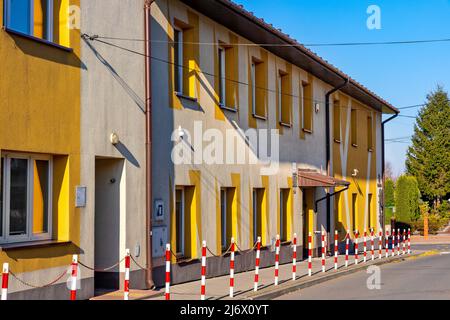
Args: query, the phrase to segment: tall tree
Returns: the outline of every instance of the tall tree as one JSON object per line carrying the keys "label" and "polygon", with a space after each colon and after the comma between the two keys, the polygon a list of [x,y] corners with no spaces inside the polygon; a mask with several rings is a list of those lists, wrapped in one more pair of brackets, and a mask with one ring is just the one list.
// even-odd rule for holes
{"label": "tall tree", "polygon": [[388,225],[393,215],[393,207],[395,206],[394,189],[394,182],[391,178],[387,177],[385,183],[384,192],[385,194],[384,199],[385,217],[385,221]]}
{"label": "tall tree", "polygon": [[416,121],[412,143],[407,152],[406,167],[407,173],[416,177],[417,179],[420,191],[425,200],[434,204],[438,203],[440,199],[450,196],[450,101],[448,95],[440,85],[436,90],[430,93],[427,97],[427,103],[420,111]]}
{"label": "tall tree", "polygon": [[397,221],[406,222],[410,222],[415,220],[420,217],[419,203],[420,196],[420,192],[418,187],[418,183],[415,177],[407,175],[401,175],[397,180],[395,190],[395,208],[396,206],[395,215]]}

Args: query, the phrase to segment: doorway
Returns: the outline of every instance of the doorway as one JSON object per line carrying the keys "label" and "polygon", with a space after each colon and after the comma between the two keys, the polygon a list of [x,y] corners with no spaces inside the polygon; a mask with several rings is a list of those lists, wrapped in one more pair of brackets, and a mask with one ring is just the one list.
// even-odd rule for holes
{"label": "doorway", "polygon": [[303,213],[304,217],[303,222],[303,230],[304,256],[307,257],[308,255],[308,238],[310,231],[312,234],[312,248],[314,248],[314,241],[315,237],[314,232],[314,216],[315,218],[314,209],[314,202],[315,198],[314,194],[315,188],[306,188],[302,189],[303,199]]}
{"label": "doorway", "polygon": [[[95,257],[94,261],[95,269],[101,269],[112,266],[120,260],[121,237],[121,228],[125,228],[125,221],[121,222],[121,212],[120,207],[122,194],[121,189],[123,182],[124,161],[121,159],[109,159],[99,158],[95,160],[95,253]],[[120,286],[120,265],[108,271],[95,271],[94,276],[94,284],[96,290],[117,290]]]}

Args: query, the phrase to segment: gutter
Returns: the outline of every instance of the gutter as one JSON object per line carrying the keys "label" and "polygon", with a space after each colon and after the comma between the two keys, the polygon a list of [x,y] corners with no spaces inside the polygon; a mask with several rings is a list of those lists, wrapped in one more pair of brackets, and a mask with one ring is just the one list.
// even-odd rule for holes
{"label": "gutter", "polygon": [[385,228],[385,210],[384,206],[385,200],[385,194],[384,190],[385,186],[385,124],[396,118],[399,114],[397,111],[394,115],[383,121],[382,122],[381,141],[382,139],[382,151],[381,149],[382,155],[382,189],[383,187],[382,196],[382,202],[381,206],[382,210],[382,219],[383,231]]}
{"label": "gutter", "polygon": [[[330,166],[331,158],[331,152],[330,121],[330,96],[337,91],[343,88],[349,84],[349,78],[345,78],[344,83],[334,88],[326,93],[325,98],[325,110],[326,122],[325,126],[326,134],[326,161],[327,175],[331,177],[331,170]],[[327,191],[327,196],[325,197],[326,201],[327,228],[327,233],[330,233],[331,217],[331,210],[330,195]],[[334,195],[335,193],[331,194]]]}
{"label": "gutter", "polygon": [[146,253],[145,285],[147,289],[153,289],[155,288],[152,271],[153,267],[152,262],[152,125],[152,108],[151,71],[151,44],[150,40],[151,36],[151,5],[155,0],[145,0],[144,7],[144,19],[145,49],[145,133],[146,172]]}

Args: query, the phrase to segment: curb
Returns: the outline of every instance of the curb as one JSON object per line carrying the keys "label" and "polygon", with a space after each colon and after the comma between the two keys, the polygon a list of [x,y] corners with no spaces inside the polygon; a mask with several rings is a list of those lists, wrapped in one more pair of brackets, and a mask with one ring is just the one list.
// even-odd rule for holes
{"label": "curb", "polygon": [[367,266],[376,265],[378,266],[394,262],[399,262],[407,260],[411,258],[415,258],[426,255],[427,253],[427,252],[412,254],[403,258],[403,256],[391,258],[391,257],[380,261],[367,263],[356,267],[351,267],[344,271],[340,271],[319,277],[310,281],[306,281],[301,283],[294,283],[293,285],[291,281],[287,282],[289,284],[283,286],[283,284],[278,287],[278,289],[274,289],[273,283],[269,288],[265,288],[260,291],[260,293],[250,295],[241,299],[244,300],[270,300],[280,296],[319,284],[323,282],[338,278],[347,275],[360,271],[366,268]]}

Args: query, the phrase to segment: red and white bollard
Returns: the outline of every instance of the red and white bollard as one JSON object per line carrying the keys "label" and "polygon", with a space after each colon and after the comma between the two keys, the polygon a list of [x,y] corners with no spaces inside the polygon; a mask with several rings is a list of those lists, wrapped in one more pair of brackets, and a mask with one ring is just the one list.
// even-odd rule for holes
{"label": "red and white bollard", "polygon": [[379,251],[379,259],[382,259],[382,231],[379,231],[378,247]]}
{"label": "red and white bollard", "polygon": [[402,243],[403,247],[402,247],[403,249],[403,253],[401,254],[406,255],[406,229],[403,229],[403,245]]}
{"label": "red and white bollard", "polygon": [[371,233],[371,239],[370,237],[371,243],[371,260],[373,261],[375,257],[374,252],[374,231],[372,228]]}
{"label": "red and white bollard", "polygon": [[354,248],[355,264],[356,266],[359,262],[358,253],[358,246],[359,248],[358,242],[358,238],[359,236],[358,231],[356,231],[355,236]]}
{"label": "red and white bollard", "polygon": [[234,295],[234,271],[235,253],[235,243],[234,238],[231,238],[231,246],[230,251],[231,249],[230,258],[230,282],[229,295],[232,299]]}
{"label": "red and white bollard", "polygon": [[276,235],[275,252],[275,267],[274,274],[275,272],[274,285],[276,286],[278,285],[279,271],[279,262],[280,244],[280,236],[278,235]]}
{"label": "red and white bollard", "polygon": [[206,296],[206,241],[203,241],[202,244],[202,249],[201,268],[201,300],[205,300]]}
{"label": "red and white bollard", "polygon": [[368,231],[364,230],[363,243],[363,258],[364,264],[367,260],[367,232]]}
{"label": "red and white bollard", "polygon": [[392,238],[391,249],[391,256],[394,257],[395,255],[396,240],[395,229],[393,229],[391,237]]}
{"label": "red and white bollard", "polygon": [[334,269],[337,270],[338,268],[338,232],[339,231],[335,230],[334,245]]}
{"label": "red and white bollard", "polygon": [[292,280],[296,281],[296,272],[297,248],[297,235],[298,234],[294,233],[293,238],[293,244],[292,248],[293,252],[292,265]]}
{"label": "red and white bollard", "polygon": [[400,230],[398,227],[397,232],[397,256],[401,255],[400,254]]}
{"label": "red and white bollard", "polygon": [[385,232],[385,256],[387,259],[389,255],[388,250],[389,252],[389,232],[387,229]]}
{"label": "red and white bollard", "polygon": [[2,274],[2,279],[1,296],[1,300],[7,300],[8,283],[9,279],[9,265],[8,263],[4,263],[3,265]]}
{"label": "red and white bollard", "polygon": [[348,267],[349,255],[349,241],[350,239],[349,230],[347,230],[346,238],[345,251],[345,267]]}
{"label": "red and white bollard", "polygon": [[170,300],[170,285],[171,277],[170,273],[171,263],[171,253],[170,244],[166,244],[165,261],[165,300]]}
{"label": "red and white bollard", "polygon": [[326,253],[325,244],[325,231],[322,231],[321,238],[321,258],[322,268],[322,272],[324,272],[326,271],[325,266],[325,257]]}
{"label": "red and white bollard", "polygon": [[70,296],[70,300],[76,300],[77,283],[78,263],[78,257],[77,255],[73,255],[72,259],[71,270],[71,285]]}
{"label": "red and white bollard", "polygon": [[254,291],[257,291],[258,289],[259,275],[260,254],[261,242],[261,237],[258,237],[257,239],[256,250],[257,248],[256,255],[255,266],[254,285]]}
{"label": "red and white bollard", "polygon": [[411,242],[410,238],[411,240],[411,235],[410,228],[408,228],[408,255],[411,254]]}
{"label": "red and white bollard", "polygon": [[129,300],[129,289],[130,271],[130,250],[128,249],[126,249],[125,263],[125,267],[124,286],[124,300]]}
{"label": "red and white bollard", "polygon": [[308,276],[312,276],[312,234],[313,233],[309,232],[308,239]]}

